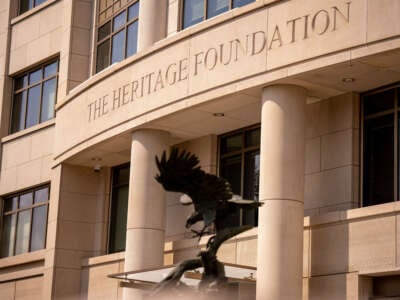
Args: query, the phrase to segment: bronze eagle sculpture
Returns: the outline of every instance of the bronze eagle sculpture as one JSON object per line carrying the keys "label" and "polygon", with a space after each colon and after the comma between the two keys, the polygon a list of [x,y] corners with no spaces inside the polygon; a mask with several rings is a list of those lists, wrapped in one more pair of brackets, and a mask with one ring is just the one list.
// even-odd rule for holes
{"label": "bronze eagle sculpture", "polygon": [[161,158],[156,157],[156,163],[159,173],[154,177],[163,187],[167,191],[182,193],[191,200],[181,204],[186,205],[194,205],[194,211],[185,223],[187,228],[200,221],[204,222],[203,228],[199,231],[191,230],[200,238],[206,233],[206,229],[214,226],[215,232],[209,239],[206,246],[206,250],[199,252],[198,258],[186,260],[177,265],[169,275],[156,285],[150,295],[150,299],[160,299],[165,295],[172,293],[178,296],[182,290],[188,290],[180,280],[185,271],[197,269],[204,266],[204,271],[199,286],[199,292],[208,295],[208,292],[223,289],[227,282],[223,264],[217,260],[217,251],[222,243],[232,237],[253,227],[252,225],[232,224],[229,219],[241,209],[246,210],[261,206],[262,203],[252,200],[243,200],[233,194],[229,182],[222,178],[205,172],[200,168],[198,157],[190,152],[173,147],[169,155],[164,151]]}

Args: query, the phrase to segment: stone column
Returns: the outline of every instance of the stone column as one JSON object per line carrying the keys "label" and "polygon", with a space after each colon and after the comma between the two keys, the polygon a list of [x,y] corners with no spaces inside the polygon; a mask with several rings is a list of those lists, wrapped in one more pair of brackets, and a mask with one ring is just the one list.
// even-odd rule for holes
{"label": "stone column", "polygon": [[[125,264],[124,268],[126,272],[161,266],[163,265],[164,236],[165,232],[166,214],[165,192],[162,187],[154,178],[157,172],[155,161],[155,155],[160,156],[163,151],[167,149],[169,136],[167,132],[148,129],[135,131],[132,136],[130,178],[128,208],[127,225],[125,259]],[[141,293],[137,290],[130,288],[124,288],[124,300],[141,299]]]}
{"label": "stone column", "polygon": [[138,36],[138,51],[144,50],[151,46],[156,42],[164,38],[165,38],[167,29],[167,14],[168,0],[142,0],[139,4],[139,13]]}
{"label": "stone column", "polygon": [[260,167],[260,199],[264,204],[259,211],[257,274],[257,300],[273,299],[278,300],[302,300],[302,264],[303,260],[304,176],[305,154],[305,110],[306,90],[300,87],[288,85],[277,85],[264,88],[262,96]]}

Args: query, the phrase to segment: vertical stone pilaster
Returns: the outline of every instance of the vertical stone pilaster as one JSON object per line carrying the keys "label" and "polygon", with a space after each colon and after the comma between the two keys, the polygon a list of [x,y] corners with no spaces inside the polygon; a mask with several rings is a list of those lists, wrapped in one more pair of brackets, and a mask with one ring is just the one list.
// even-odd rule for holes
{"label": "vertical stone pilaster", "polygon": [[260,200],[265,204],[259,209],[257,275],[257,299],[292,300],[302,298],[303,229],[304,207],[304,176],[305,154],[305,114],[306,90],[300,87],[288,85],[277,85],[264,88],[262,98],[260,172]]}
{"label": "vertical stone pilaster", "polygon": [[[125,258],[125,272],[160,266],[163,266],[163,257],[166,215],[165,193],[162,187],[154,178],[157,172],[155,161],[155,155],[160,156],[164,150],[168,148],[168,133],[156,130],[140,130],[132,133],[131,164],[128,207],[127,228]],[[125,287],[124,294],[124,300],[141,299],[141,292],[137,290]]]}
{"label": "vertical stone pilaster", "polygon": [[167,30],[167,14],[168,0],[144,0],[140,1],[139,14],[138,42],[138,51],[144,50],[151,46],[156,42],[162,39],[166,36]]}

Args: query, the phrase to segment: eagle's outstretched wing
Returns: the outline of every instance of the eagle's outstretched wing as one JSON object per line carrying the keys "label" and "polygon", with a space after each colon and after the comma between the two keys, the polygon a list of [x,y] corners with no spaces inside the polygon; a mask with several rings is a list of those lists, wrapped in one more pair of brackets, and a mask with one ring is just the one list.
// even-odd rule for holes
{"label": "eagle's outstretched wing", "polygon": [[210,225],[214,220],[217,207],[219,203],[231,199],[232,193],[229,183],[224,179],[211,174],[206,173],[198,166],[199,162],[198,158],[193,154],[184,150],[173,148],[169,156],[164,152],[161,158],[156,157],[156,162],[159,172],[155,178],[167,191],[181,192],[188,195],[192,199],[196,212],[202,214],[206,225]]}

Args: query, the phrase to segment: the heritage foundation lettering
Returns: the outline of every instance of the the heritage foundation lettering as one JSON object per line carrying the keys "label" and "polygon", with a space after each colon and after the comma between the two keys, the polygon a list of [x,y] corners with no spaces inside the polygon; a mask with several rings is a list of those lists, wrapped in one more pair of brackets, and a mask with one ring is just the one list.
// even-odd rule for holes
{"label": "the heritage foundation lettering", "polygon": [[270,51],[288,45],[315,37],[321,36],[329,32],[336,31],[343,25],[350,23],[351,1],[341,6],[333,6],[328,9],[321,9],[312,13],[288,20],[274,26],[269,36],[263,31],[254,31],[243,37],[233,39],[217,44],[212,47],[194,52],[193,55],[172,62],[165,68],[161,68],[142,75],[136,79],[117,88],[99,97],[88,105],[88,122],[93,121],[121,107],[180,82],[211,72],[216,68],[229,66],[246,58],[250,58],[257,55],[266,55],[266,51]]}

